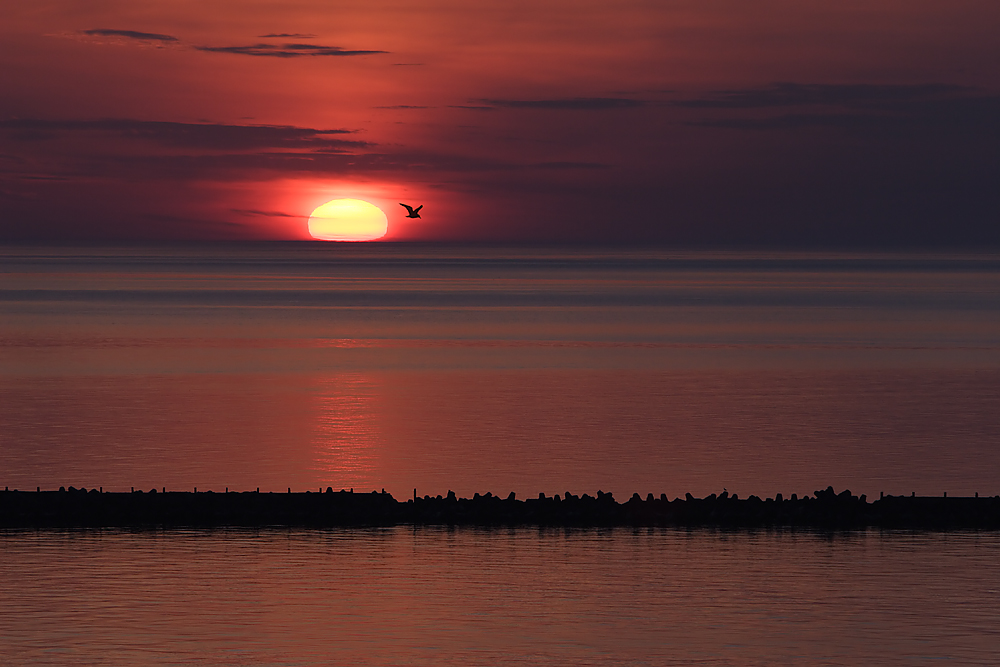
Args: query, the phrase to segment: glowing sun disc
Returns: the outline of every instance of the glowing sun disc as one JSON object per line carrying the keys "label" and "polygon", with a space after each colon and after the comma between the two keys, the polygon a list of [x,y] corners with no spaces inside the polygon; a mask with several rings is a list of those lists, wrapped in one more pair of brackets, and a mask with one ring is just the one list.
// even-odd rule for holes
{"label": "glowing sun disc", "polygon": [[308,231],[313,238],[321,240],[338,241],[367,241],[384,237],[388,230],[388,220],[384,212],[369,202],[356,199],[335,199],[320,206],[313,211],[308,222]]}

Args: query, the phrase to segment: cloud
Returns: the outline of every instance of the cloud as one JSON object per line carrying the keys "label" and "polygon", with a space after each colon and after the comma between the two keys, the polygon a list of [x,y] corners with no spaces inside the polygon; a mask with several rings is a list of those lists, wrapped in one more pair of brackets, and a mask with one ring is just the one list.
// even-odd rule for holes
{"label": "cloud", "polygon": [[141,155],[103,160],[98,157],[90,158],[102,162],[97,168],[112,173],[125,175],[137,173],[158,177],[188,179],[208,176],[219,179],[226,174],[261,172],[288,173],[337,174],[384,173],[394,172],[411,174],[449,172],[461,173],[517,170],[520,166],[485,158],[416,151],[388,151],[365,153],[313,153],[269,152],[189,155]]}
{"label": "cloud", "polygon": [[252,209],[240,209],[232,208],[231,211],[242,215],[254,217],[271,217],[294,218],[300,219],[309,217],[308,216],[298,215],[275,211],[267,211]]}
{"label": "cloud", "polygon": [[[896,85],[843,85],[782,83],[765,87],[715,92],[704,98],[674,102],[675,106],[706,110],[723,110],[735,113],[746,112],[750,114],[724,117],[707,117],[687,122],[697,126],[755,130],[783,130],[810,127],[827,127],[861,131],[870,130],[886,131],[929,130],[957,132],[984,132],[995,136],[1000,125],[1000,97],[983,93],[972,87],[942,84]],[[762,117],[759,113],[780,109],[794,112]]]}
{"label": "cloud", "polygon": [[400,110],[425,109],[432,108],[432,107],[416,105],[391,105],[387,106],[379,106],[373,107],[379,109],[402,109]]}
{"label": "cloud", "polygon": [[877,128],[898,124],[899,119],[892,116],[880,115],[839,113],[841,114],[788,114],[765,118],[730,118],[699,120],[688,123],[695,126],[755,130],[782,130],[809,127],[836,127],[850,129]]}
{"label": "cloud", "polygon": [[610,165],[600,163],[586,162],[578,162],[564,161],[562,162],[548,162],[538,163],[530,166],[535,168],[542,169],[562,170],[571,169],[598,170],[605,169],[611,169]]}
{"label": "cloud", "polygon": [[473,101],[488,106],[482,107],[458,107],[471,109],[502,108],[546,109],[565,110],[602,110],[640,107],[647,103],[643,100],[627,98],[578,97],[543,100],[515,100],[493,99],[478,99]]}
{"label": "cloud", "polygon": [[[101,28],[61,34],[65,37],[82,36],[93,38],[112,38],[110,42],[125,39],[148,45],[154,44],[161,47],[167,44],[180,45],[200,51],[216,53],[226,53],[259,57],[289,58],[306,57],[340,57],[385,54],[390,52],[382,50],[345,49],[341,47],[297,42],[280,44],[268,43],[260,43],[248,45],[220,46],[195,45],[183,44],[179,38],[170,35],[127,30]],[[258,36],[262,38],[278,38],[313,39],[317,35],[301,33],[271,33]]]}
{"label": "cloud", "polygon": [[238,125],[199,123],[187,123],[125,119],[77,120],[9,119],[0,121],[0,130],[16,131],[14,138],[24,141],[42,141],[55,138],[59,133],[69,132],[88,133],[101,132],[114,134],[124,139],[150,141],[164,146],[210,150],[255,150],[266,149],[303,150],[340,153],[345,150],[372,146],[369,142],[333,138],[342,135],[352,134],[351,130],[337,129],[320,129],[271,125]]}
{"label": "cloud", "polygon": [[347,50],[340,47],[311,44],[292,43],[280,44],[259,43],[254,45],[213,47],[207,46],[194,46],[198,50],[207,52],[226,53],[262,57],[292,58],[297,57],[324,56],[357,56],[389,53],[387,51],[377,50]]}
{"label": "cloud", "polygon": [[64,182],[72,180],[70,177],[50,174],[18,174],[16,178],[27,181],[41,181]]}
{"label": "cloud", "polygon": [[198,228],[205,227],[241,227],[241,223],[223,220],[217,220],[164,214],[160,213],[142,213],[140,217],[157,222],[163,222],[189,224]]}
{"label": "cloud", "polygon": [[715,109],[754,109],[813,105],[838,106],[852,108],[876,107],[888,104],[894,105],[972,92],[977,89],[964,86],[944,84],[826,84],[775,83],[768,86],[736,90],[715,91],[702,98],[676,101],[673,105],[681,107]]}
{"label": "cloud", "polygon": [[[237,125],[151,121],[128,119],[76,120],[28,119],[0,119],[0,148],[6,148],[3,154],[32,156],[32,160],[48,166],[41,171],[83,179],[141,179],[181,181],[204,179],[238,180],[260,173],[318,174],[407,173],[413,175],[442,172],[461,173],[521,170],[532,166],[483,157],[396,148],[380,149],[373,143],[349,139],[350,130],[264,125]],[[22,172],[20,165],[10,167]]]}
{"label": "cloud", "polygon": [[89,36],[114,37],[119,37],[147,42],[151,41],[162,42],[179,42],[178,38],[166,34],[150,33],[129,30],[107,29],[91,29],[80,31],[80,33]]}

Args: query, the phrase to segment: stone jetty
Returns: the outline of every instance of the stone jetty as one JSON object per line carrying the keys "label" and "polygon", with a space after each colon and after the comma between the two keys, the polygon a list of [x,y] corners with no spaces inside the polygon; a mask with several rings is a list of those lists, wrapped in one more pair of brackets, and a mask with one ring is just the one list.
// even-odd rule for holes
{"label": "stone jetty", "polygon": [[632,527],[674,527],[846,529],[1000,530],[1000,497],[948,497],[886,496],[871,502],[846,490],[836,493],[832,486],[805,497],[741,498],[725,493],[696,498],[689,494],[670,500],[666,495],[641,497],[637,494],[620,503],[610,493],[546,495],[520,500],[512,493],[505,497],[475,494],[473,498],[459,498],[451,491],[445,496],[424,496],[398,501],[386,492],[357,493],[343,490],[286,493],[142,491],[110,492],[71,488],[54,491],[0,491],[0,528],[139,527],[258,527],[281,526],[316,527],[422,525],[471,526]]}

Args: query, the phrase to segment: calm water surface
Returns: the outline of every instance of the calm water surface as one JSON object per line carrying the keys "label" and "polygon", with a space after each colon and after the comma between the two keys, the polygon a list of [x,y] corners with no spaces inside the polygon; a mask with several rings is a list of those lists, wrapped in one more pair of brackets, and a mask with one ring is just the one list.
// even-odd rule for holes
{"label": "calm water surface", "polygon": [[612,491],[620,498],[634,493],[807,493],[830,484],[860,493],[1000,494],[1000,257],[985,255],[772,254],[500,249],[380,245],[262,245],[95,249],[7,248],[0,253],[0,484],[13,488],[56,487],[247,489],[385,488],[398,497],[421,493]]}
{"label": "calm water surface", "polygon": [[431,665],[763,665],[767,664],[908,665],[929,663],[994,664],[1000,648],[1000,536],[993,534],[850,534],[499,530],[491,531],[398,528],[389,530],[137,533],[97,532],[0,533],[0,648],[8,664]]}

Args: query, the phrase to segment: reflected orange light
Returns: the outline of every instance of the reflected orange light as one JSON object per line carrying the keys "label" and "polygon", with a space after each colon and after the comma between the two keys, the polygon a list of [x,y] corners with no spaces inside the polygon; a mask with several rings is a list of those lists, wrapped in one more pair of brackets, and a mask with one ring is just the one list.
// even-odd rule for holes
{"label": "reflected orange light", "polygon": [[334,241],[365,241],[374,240],[385,236],[388,230],[388,223],[386,215],[381,209],[366,201],[355,199],[335,199],[320,206],[313,211],[308,222],[309,233],[314,239]]}
{"label": "reflected orange light", "polygon": [[379,388],[371,378],[357,373],[344,373],[322,378],[317,389],[314,446],[315,463],[313,467],[321,484],[339,488],[356,487],[377,487],[377,474],[381,435],[376,404]]}

